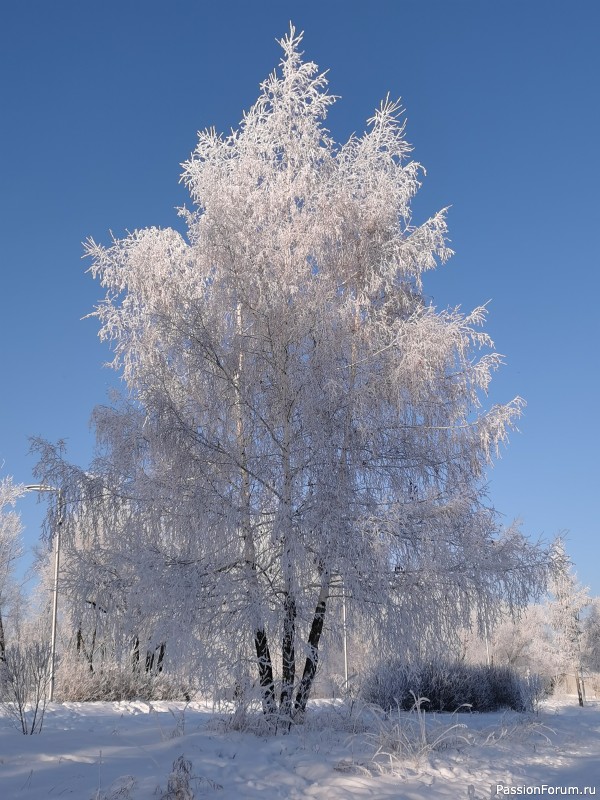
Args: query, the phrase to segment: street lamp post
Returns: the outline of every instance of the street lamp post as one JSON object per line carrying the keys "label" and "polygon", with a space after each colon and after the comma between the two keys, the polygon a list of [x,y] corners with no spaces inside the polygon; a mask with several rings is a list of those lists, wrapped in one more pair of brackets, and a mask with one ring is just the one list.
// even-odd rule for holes
{"label": "street lamp post", "polygon": [[343,645],[344,667],[344,684],[345,692],[348,693],[348,658],[347,635],[346,599],[346,594],[345,585],[342,581],[342,608],[343,630]]}
{"label": "street lamp post", "polygon": [[341,594],[342,632],[343,655],[344,673],[344,691],[348,692],[348,640],[347,617],[347,596],[345,584],[343,577],[339,574],[333,574],[332,585],[341,588]]}
{"label": "street lamp post", "polygon": [[59,577],[61,532],[61,528],[64,516],[63,509],[64,499],[62,489],[43,484],[38,484],[34,485],[28,485],[24,488],[28,491],[47,492],[58,494],[58,510],[56,528],[54,535],[54,578],[53,593],[50,660],[50,677],[49,700],[53,701],[55,681],[56,647],[58,606]]}

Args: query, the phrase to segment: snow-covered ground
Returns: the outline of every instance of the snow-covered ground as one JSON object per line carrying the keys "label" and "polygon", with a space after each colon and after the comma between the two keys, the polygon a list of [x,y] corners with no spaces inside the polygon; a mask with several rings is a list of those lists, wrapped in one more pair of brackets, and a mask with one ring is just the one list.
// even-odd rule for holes
{"label": "snow-covered ground", "polygon": [[[276,798],[322,800],[368,799],[431,800],[438,798],[490,798],[503,785],[497,796],[517,796],[533,795],[535,787],[551,796],[566,794],[567,787],[578,787],[580,795],[600,795],[600,702],[593,702],[581,710],[572,697],[568,701],[547,703],[536,717],[504,713],[428,716],[429,737],[441,736],[439,748],[420,756],[416,753],[392,758],[382,753],[372,760],[379,744],[388,752],[395,736],[382,740],[381,731],[394,731],[394,721],[379,719],[366,709],[355,709],[350,717],[346,708],[322,702],[312,705],[305,725],[293,728],[290,733],[266,736],[256,732],[234,730],[206,704],[144,702],[52,704],[47,710],[42,735],[25,736],[15,730],[8,718],[0,717],[0,800],[64,798],[79,800],[137,800],[157,798],[172,800],[211,797],[221,800],[272,800]],[[190,792],[168,792],[169,775],[181,755],[191,764]],[[419,750],[419,718],[403,718],[396,735],[410,737]],[[447,729],[457,722],[467,728]]]}

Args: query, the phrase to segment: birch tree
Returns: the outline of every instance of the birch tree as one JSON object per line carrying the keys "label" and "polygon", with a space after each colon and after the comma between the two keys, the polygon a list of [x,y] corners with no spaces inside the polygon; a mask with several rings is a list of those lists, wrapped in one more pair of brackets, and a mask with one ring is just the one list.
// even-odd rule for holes
{"label": "birch tree", "polygon": [[230,136],[204,130],[182,174],[193,204],[180,212],[186,232],[155,228],[140,229],[106,246],[88,241],[91,272],[107,292],[95,312],[129,392],[120,406],[94,412],[100,452],[92,471],[135,504],[138,526],[154,536],[155,553],[195,570],[193,617],[231,653],[240,651],[240,631],[252,644],[265,713],[289,718],[304,711],[313,684],[330,599],[342,586],[355,615],[363,617],[381,646],[416,645],[449,635],[477,609],[480,622],[489,621],[500,598],[514,608],[543,587],[547,554],[513,527],[503,532],[484,494],[485,472],[523,409],[520,397],[504,405],[486,405],[486,389],[501,360],[483,326],[487,310],[436,309],[423,294],[422,275],[449,258],[445,210],[420,224],[413,223],[409,204],[420,186],[421,167],[411,160],[399,103],[385,99],[368,122],[367,132],[338,145],[323,124],[334,98],[316,65],[303,59],[294,27],[281,41],[282,63],[261,85],[259,98]]}
{"label": "birch tree", "polygon": [[549,604],[549,619],[555,635],[555,645],[559,661],[559,667],[562,675],[574,674],[578,693],[579,705],[583,706],[584,698],[581,676],[582,661],[581,652],[583,625],[581,613],[590,603],[588,590],[579,584],[572,568],[572,564],[566,553],[563,540],[559,538],[556,542],[552,556],[552,569],[550,588],[553,598]]}
{"label": "birch tree", "polygon": [[[92,674],[107,665],[131,672],[161,671],[166,652],[173,654],[177,666],[192,663],[196,631],[194,627],[196,594],[187,592],[194,580],[197,558],[185,558],[184,525],[167,530],[161,515],[158,492],[150,498],[143,496],[141,480],[135,485],[139,495],[134,498],[131,473],[117,475],[111,467],[117,460],[120,470],[128,468],[116,447],[110,452],[110,460],[99,452],[92,470],[76,467],[65,460],[64,449],[36,438],[31,447],[39,456],[37,474],[61,487],[66,512],[61,527],[61,621],[67,654],[76,655]],[[122,437],[123,451],[131,442],[126,429],[127,413],[110,413],[119,420],[117,439]],[[49,534],[54,529],[51,518],[46,525]],[[169,514],[177,514],[171,502]],[[110,410],[97,409],[95,416]],[[140,459],[139,451],[129,462]],[[49,566],[42,560],[40,571]],[[98,429],[98,450],[101,437]]]}
{"label": "birch tree", "polygon": [[20,536],[22,529],[20,518],[15,508],[16,501],[23,491],[22,487],[15,484],[11,478],[0,479],[0,669],[6,662],[6,644],[5,619],[6,605],[10,598],[12,588],[12,572],[15,560],[20,554]]}
{"label": "birch tree", "polygon": [[585,666],[592,671],[600,673],[600,598],[596,597],[590,600],[589,609],[583,624],[582,649]]}

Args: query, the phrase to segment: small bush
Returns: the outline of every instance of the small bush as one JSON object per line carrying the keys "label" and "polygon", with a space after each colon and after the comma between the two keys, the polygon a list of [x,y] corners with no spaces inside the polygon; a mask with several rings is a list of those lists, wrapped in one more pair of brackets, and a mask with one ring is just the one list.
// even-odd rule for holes
{"label": "small bush", "polygon": [[161,790],[160,800],[194,800],[195,794],[192,788],[192,783],[203,794],[209,790],[221,790],[223,786],[208,778],[200,776],[194,775],[192,771],[192,762],[182,754],[173,763],[172,771],[169,776],[166,791]]}
{"label": "small bush", "polygon": [[192,777],[192,763],[182,755],[173,762],[173,769],[169,777],[166,792],[162,795],[161,800],[194,800],[194,794],[190,786],[190,781]]}
{"label": "small bush", "polygon": [[416,696],[423,699],[423,707],[429,711],[474,711],[485,712],[508,708],[520,712],[533,710],[534,697],[526,680],[509,668],[440,661],[410,664],[397,661],[390,661],[379,665],[363,683],[362,696],[366,702],[377,704],[385,710],[397,709],[409,711],[413,708]]}
{"label": "small bush", "polygon": [[45,643],[34,642],[29,644],[8,646],[4,653],[4,658],[0,663],[0,703],[17,728],[25,735],[41,733],[48,695],[50,656],[50,646]]}

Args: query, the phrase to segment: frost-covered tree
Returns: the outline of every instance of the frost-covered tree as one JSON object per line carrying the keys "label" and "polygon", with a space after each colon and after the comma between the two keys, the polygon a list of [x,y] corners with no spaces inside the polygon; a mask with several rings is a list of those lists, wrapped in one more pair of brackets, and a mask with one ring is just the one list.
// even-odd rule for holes
{"label": "frost-covered tree", "polygon": [[[192,621],[194,616],[172,591],[182,592],[182,582],[173,576],[176,571],[163,547],[159,547],[161,524],[154,513],[147,514],[147,503],[119,494],[115,480],[107,487],[108,478],[64,463],[62,448],[49,445],[41,440],[35,440],[32,447],[38,451],[46,476],[52,475],[56,483],[62,487],[68,512],[61,526],[62,537],[60,578],[62,639],[71,664],[75,653],[91,674],[108,666],[138,671],[157,672],[162,670],[166,651],[176,647],[179,660],[190,658],[185,646],[193,639]],[[40,561],[40,572],[52,566],[47,560]],[[186,578],[191,581],[191,565],[185,564]]]}
{"label": "frost-covered tree", "polygon": [[[487,407],[484,394],[501,358],[481,328],[486,311],[437,310],[423,294],[422,274],[449,258],[444,210],[416,226],[409,205],[419,187],[420,166],[411,159],[398,104],[385,100],[368,123],[368,131],[338,146],[323,124],[332,102],[325,76],[299,52],[301,38],[293,30],[283,39],[281,68],[264,80],[258,100],[230,136],[204,131],[182,174],[194,206],[180,211],[187,230],[141,229],[106,247],[90,241],[91,272],[107,291],[95,313],[130,393],[120,405],[94,412],[99,451],[91,472],[102,479],[119,504],[126,497],[132,513],[118,523],[124,536],[143,538],[154,556],[139,579],[159,588],[167,620],[178,603],[228,656],[244,657],[251,642],[266,714],[303,712],[314,680],[329,601],[343,583],[348,603],[382,645],[421,648],[449,636],[477,610],[479,622],[490,621],[499,599],[518,607],[544,584],[546,552],[528,542],[515,526],[503,531],[484,494],[484,472],[521,412],[522,400]],[[45,480],[61,480],[52,457],[39,466]]]}
{"label": "frost-covered tree", "polygon": [[0,480],[0,662],[4,663],[6,654],[5,621],[6,604],[9,600],[14,589],[12,582],[12,572],[16,558],[20,555],[20,536],[22,529],[20,517],[15,509],[16,500],[23,492],[23,488],[15,484],[10,477]]}
{"label": "frost-covered tree", "polygon": [[583,620],[582,641],[582,660],[585,667],[593,672],[600,673],[600,598],[595,596],[590,602],[588,612]]}
{"label": "frost-covered tree", "polygon": [[[95,463],[96,471],[83,470],[65,462],[63,448],[37,439],[32,443],[40,458],[38,475],[61,486],[67,512],[61,527],[62,535],[60,587],[62,666],[58,676],[59,692],[68,691],[73,664],[81,669],[83,679],[111,671],[122,673],[138,673],[142,680],[167,668],[171,679],[193,684],[205,692],[216,693],[239,682],[246,683],[248,668],[239,630],[235,625],[227,631],[227,645],[207,632],[207,610],[217,602],[212,567],[201,558],[197,542],[200,536],[194,506],[184,513],[191,515],[185,520],[175,509],[176,498],[159,500],[155,483],[146,481],[146,489],[154,495],[144,496],[144,481],[133,482],[125,477],[114,474],[105,455],[100,453]],[[123,458],[132,439],[123,428],[126,412],[113,414],[116,440],[123,443]],[[52,564],[42,556],[38,566],[40,573],[49,577]],[[110,457],[124,464],[114,449]],[[50,532],[54,526],[50,518],[45,528]],[[98,409],[101,417],[111,413],[106,409]],[[170,527],[165,522],[167,501]],[[243,662],[232,664],[232,652],[237,660]],[[137,498],[131,494],[134,488],[139,491]],[[162,512],[156,504],[164,501]],[[186,504],[181,502],[182,515]]]}
{"label": "frost-covered tree", "polygon": [[516,617],[507,612],[499,619],[496,625],[481,637],[472,629],[465,631],[461,636],[463,646],[461,655],[468,663],[485,663],[500,667],[507,666],[516,670],[523,675],[530,674],[541,676],[549,686],[560,671],[551,629],[548,620],[548,610],[545,604],[532,604],[523,609]]}
{"label": "frost-covered tree", "polygon": [[582,661],[581,657],[582,623],[581,613],[590,603],[588,590],[579,584],[572,568],[572,563],[566,553],[563,540],[559,538],[555,543],[552,555],[552,569],[550,583],[550,590],[553,597],[549,604],[549,620],[554,631],[556,651],[561,675],[571,674],[575,676],[580,705],[583,705],[583,695],[580,680]]}

